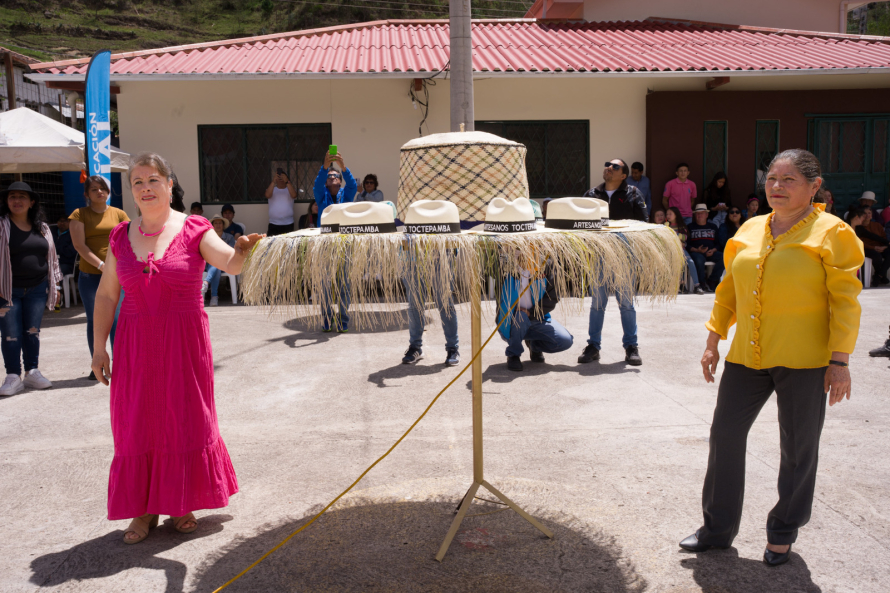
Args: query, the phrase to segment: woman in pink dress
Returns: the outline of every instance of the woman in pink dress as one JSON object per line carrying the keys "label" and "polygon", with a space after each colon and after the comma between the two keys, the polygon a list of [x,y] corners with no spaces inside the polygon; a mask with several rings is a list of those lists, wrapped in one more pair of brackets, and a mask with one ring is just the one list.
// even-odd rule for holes
{"label": "woman in pink dress", "polygon": [[[123,537],[126,544],[142,542],[161,514],[172,516],[174,529],[188,534],[198,528],[194,510],[222,508],[239,488],[225,444],[219,434],[214,401],[213,365],[208,322],[200,291],[205,262],[232,274],[240,273],[245,257],[262,235],[240,236],[234,249],[223,243],[206,218],[181,214],[171,209],[172,170],[160,155],[144,153],[131,160],[129,179],[135,203],[142,216],[135,221],[120,223],[111,233],[109,251],[95,303],[93,371],[103,384],[111,384],[111,420],[115,452],[110,471],[108,491],[108,520],[133,519]],[[117,326],[113,378],[110,360],[105,345],[113,322],[121,287],[126,291]]]}

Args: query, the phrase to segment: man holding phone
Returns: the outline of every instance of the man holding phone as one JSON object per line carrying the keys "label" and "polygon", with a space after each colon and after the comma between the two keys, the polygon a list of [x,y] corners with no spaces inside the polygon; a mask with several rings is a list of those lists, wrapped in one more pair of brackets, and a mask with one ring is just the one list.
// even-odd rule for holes
{"label": "man holding phone", "polygon": [[265,192],[265,196],[268,200],[269,206],[269,220],[267,236],[276,236],[294,231],[293,201],[297,196],[297,192],[283,169],[278,167],[270,185]]}
{"label": "man holding phone", "polygon": [[[321,214],[328,205],[353,202],[357,191],[357,182],[349,170],[345,165],[342,157],[339,153],[336,145],[331,145],[328,152],[325,156],[324,163],[316,178],[313,189],[316,202],[318,206],[318,216],[320,221]],[[323,332],[329,332],[335,329],[339,333],[344,333],[348,331],[349,284],[341,276],[335,299],[338,304],[339,312],[335,314],[331,305],[332,299],[326,298],[323,313]],[[333,163],[338,165],[339,171],[333,167]]]}
{"label": "man holding phone", "polygon": [[[337,150],[337,145],[332,145],[325,156],[324,163],[317,176],[314,185],[314,196],[318,206],[319,213],[323,212],[328,205],[354,201],[357,190],[357,182],[349,170],[345,165],[342,157]],[[333,167],[334,163],[339,167],[339,171]]]}

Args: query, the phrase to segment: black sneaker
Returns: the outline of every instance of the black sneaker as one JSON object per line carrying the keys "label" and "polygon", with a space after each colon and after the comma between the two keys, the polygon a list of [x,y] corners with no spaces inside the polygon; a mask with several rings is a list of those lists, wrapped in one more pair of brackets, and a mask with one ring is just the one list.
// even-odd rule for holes
{"label": "black sneaker", "polygon": [[705,292],[700,285],[697,285],[694,289],[693,293],[697,295],[701,295],[705,294]]}
{"label": "black sneaker", "polygon": [[402,364],[415,364],[422,359],[422,349],[411,347],[409,347],[404,356],[402,360]]}
{"label": "black sneaker", "polygon": [[519,372],[523,370],[523,364],[518,356],[507,356],[507,366],[508,370],[515,371]]}
{"label": "black sneaker", "polygon": [[460,356],[459,352],[457,348],[451,349],[446,349],[446,355],[445,366],[457,366],[460,362]]}
{"label": "black sneaker", "polygon": [[625,361],[629,364],[633,366],[640,366],[642,363],[641,357],[640,357],[637,346],[630,346],[625,349],[626,351],[626,356]]}
{"label": "black sneaker", "polygon": [[868,353],[870,357],[886,357],[890,358],[890,339],[888,339],[883,346],[872,350]]}
{"label": "black sneaker", "polygon": [[545,359],[543,353],[534,351],[531,346],[529,341],[526,339],[525,344],[530,354],[530,358],[531,362],[538,363],[544,363]]}
{"label": "black sneaker", "polygon": [[578,359],[578,363],[586,364],[600,359],[600,354],[599,349],[592,345],[588,344],[585,348],[582,354]]}

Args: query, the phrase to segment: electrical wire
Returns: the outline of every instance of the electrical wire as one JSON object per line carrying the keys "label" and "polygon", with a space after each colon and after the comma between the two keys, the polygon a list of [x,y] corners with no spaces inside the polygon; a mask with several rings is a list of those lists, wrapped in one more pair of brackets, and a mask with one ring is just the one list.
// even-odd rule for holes
{"label": "electrical wire", "polygon": [[446,68],[450,65],[450,60],[436,72],[430,76],[422,79],[422,88],[424,95],[423,101],[416,95],[414,79],[410,81],[409,94],[413,103],[421,106],[423,117],[419,124],[418,131],[418,136],[423,136],[422,128],[428,117],[429,107],[429,91],[428,86],[435,86],[436,82],[435,78],[444,72]]}

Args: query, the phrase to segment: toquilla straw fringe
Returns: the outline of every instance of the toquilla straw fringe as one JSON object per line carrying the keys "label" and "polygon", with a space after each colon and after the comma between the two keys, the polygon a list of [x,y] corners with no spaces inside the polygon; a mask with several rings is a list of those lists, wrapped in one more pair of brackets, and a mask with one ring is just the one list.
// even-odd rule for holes
{"label": "toquilla straw fringe", "polygon": [[273,314],[291,315],[308,309],[312,323],[322,324],[322,307],[336,305],[339,291],[349,296],[350,326],[356,329],[401,323],[408,289],[425,302],[454,300],[460,310],[468,311],[471,291],[487,288],[487,278],[494,278],[498,288],[506,276],[518,276],[521,269],[536,270],[548,266],[558,293],[569,313],[582,313],[591,285],[603,284],[612,290],[633,292],[658,300],[675,299],[686,264],[682,246],[674,231],[664,226],[640,224],[614,232],[541,232],[495,235],[467,233],[456,235],[412,235],[401,233],[367,235],[313,234],[295,233],[261,239],[245,262],[240,283],[245,303],[263,306]]}

